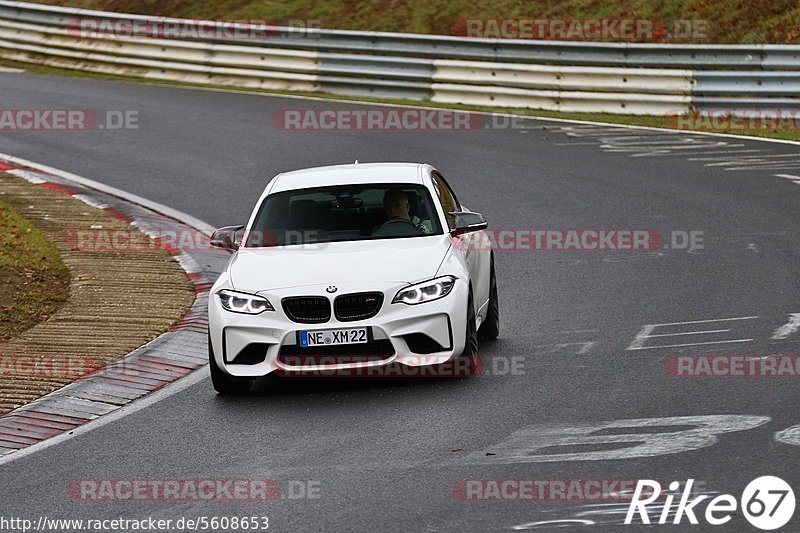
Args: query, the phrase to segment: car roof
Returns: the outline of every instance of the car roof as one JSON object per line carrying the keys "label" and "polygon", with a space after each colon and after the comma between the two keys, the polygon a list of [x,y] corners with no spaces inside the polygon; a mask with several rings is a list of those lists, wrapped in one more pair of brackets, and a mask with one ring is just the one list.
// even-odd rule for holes
{"label": "car roof", "polygon": [[282,173],[274,179],[269,194],[290,190],[335,185],[378,183],[410,183],[419,184],[423,183],[420,169],[423,165],[419,163],[359,163],[353,164],[328,166],[311,168]]}

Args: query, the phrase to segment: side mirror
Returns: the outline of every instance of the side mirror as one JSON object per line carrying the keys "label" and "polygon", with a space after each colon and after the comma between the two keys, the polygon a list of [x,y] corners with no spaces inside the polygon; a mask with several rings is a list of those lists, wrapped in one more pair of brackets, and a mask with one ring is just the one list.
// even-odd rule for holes
{"label": "side mirror", "polygon": [[455,228],[450,231],[451,235],[455,237],[464,234],[484,230],[489,226],[482,214],[470,212],[452,212],[450,213],[455,219]]}
{"label": "side mirror", "polygon": [[226,226],[218,229],[213,232],[210,242],[210,246],[233,251],[240,247],[244,231],[244,226]]}

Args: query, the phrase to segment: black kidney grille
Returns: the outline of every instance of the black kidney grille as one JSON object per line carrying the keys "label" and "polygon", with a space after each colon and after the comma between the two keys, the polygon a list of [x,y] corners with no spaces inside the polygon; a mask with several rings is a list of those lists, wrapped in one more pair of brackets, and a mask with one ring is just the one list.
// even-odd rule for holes
{"label": "black kidney grille", "polygon": [[366,292],[364,293],[358,293],[342,295],[337,297],[334,302],[334,313],[338,321],[354,321],[367,319],[376,315],[380,310],[384,297],[382,292]]}
{"label": "black kidney grille", "polygon": [[282,306],[284,311],[290,320],[300,323],[323,323],[329,321],[331,316],[330,301],[324,297],[302,296],[304,297],[290,297],[282,299]]}

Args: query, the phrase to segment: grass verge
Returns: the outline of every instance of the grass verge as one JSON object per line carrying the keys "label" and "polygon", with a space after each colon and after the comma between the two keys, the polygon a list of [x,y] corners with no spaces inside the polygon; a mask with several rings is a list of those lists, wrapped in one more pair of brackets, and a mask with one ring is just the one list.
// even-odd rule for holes
{"label": "grass verge", "polygon": [[[439,34],[445,35],[462,34],[464,22],[468,19],[525,19],[545,23],[567,19],[578,21],[585,20],[650,21],[662,31],[647,32],[635,40],[734,44],[767,43],[797,43],[800,36],[800,5],[794,0],[618,0],[612,2],[601,2],[597,0],[551,0],[535,2],[525,2],[518,0],[433,0],[296,0],[289,2],[278,0],[223,0],[198,2],[193,0],[38,0],[42,3],[128,13],[219,20],[266,20],[287,23],[293,21],[312,21],[322,28]],[[541,36],[581,38],[581,32],[549,32]],[[614,40],[614,36],[606,33],[600,34],[603,39]]]}
{"label": "grass verge", "polygon": [[69,295],[69,285],[70,277],[68,268],[62,261],[55,245],[45,235],[16,213],[4,202],[0,200],[0,341],[7,340],[45,320],[63,305]]}

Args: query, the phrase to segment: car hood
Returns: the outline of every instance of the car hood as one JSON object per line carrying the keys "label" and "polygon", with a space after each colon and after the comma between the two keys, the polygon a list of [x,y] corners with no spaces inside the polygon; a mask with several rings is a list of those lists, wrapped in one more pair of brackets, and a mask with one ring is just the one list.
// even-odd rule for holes
{"label": "car hood", "polygon": [[384,282],[413,283],[434,277],[450,246],[450,235],[325,243],[311,245],[259,248],[242,248],[234,255],[229,266],[230,281],[235,289],[250,292],[311,285],[343,283]]}

